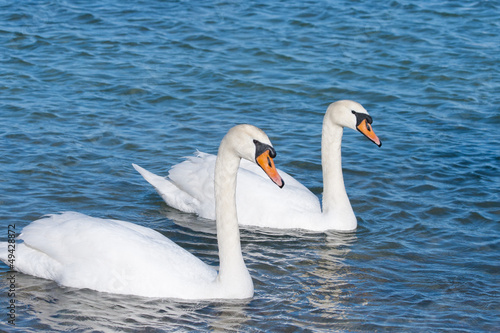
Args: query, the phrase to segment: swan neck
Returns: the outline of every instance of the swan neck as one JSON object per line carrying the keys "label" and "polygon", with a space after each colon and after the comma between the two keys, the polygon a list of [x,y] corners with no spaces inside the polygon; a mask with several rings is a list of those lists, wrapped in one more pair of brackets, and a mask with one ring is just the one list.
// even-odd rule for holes
{"label": "swan neck", "polygon": [[236,204],[236,181],[240,160],[238,156],[226,147],[224,139],[219,149],[215,169],[215,198],[216,220],[217,236],[219,252],[219,263],[220,261],[218,280],[221,282],[237,279],[242,275],[249,278],[249,274],[244,262],[241,251],[240,238],[237,215]]}
{"label": "swan neck", "polygon": [[322,133],[322,164],[324,188],[323,191],[323,213],[329,213],[330,211],[347,210],[352,212],[352,210],[345,188],[342,170],[341,150],[341,146],[343,131],[343,127],[328,121],[324,121]]}

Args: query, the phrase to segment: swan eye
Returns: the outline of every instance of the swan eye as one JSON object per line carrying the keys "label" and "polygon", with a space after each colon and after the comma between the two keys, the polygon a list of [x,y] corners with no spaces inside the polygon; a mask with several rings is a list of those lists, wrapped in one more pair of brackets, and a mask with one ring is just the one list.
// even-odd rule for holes
{"label": "swan eye", "polygon": [[271,158],[275,158],[276,157],[276,153],[275,149],[271,146],[267,144],[264,144],[254,139],[253,141],[256,147],[256,157],[259,156],[267,150],[269,151],[269,155]]}
{"label": "swan eye", "polygon": [[274,148],[269,146],[269,154],[271,158],[276,158],[276,154],[277,155],[275,150]]}
{"label": "swan eye", "polygon": [[369,130],[372,128],[369,126],[367,126],[373,122],[373,121],[371,116],[367,114],[363,113],[359,113],[353,110],[352,109],[352,113],[356,116],[356,126],[359,126],[362,122],[366,120],[366,125]]}

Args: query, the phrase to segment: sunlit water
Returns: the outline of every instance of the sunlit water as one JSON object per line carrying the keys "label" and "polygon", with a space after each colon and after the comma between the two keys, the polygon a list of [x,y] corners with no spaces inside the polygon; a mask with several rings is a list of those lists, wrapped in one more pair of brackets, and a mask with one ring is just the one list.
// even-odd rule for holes
{"label": "sunlit water", "polygon": [[158,230],[210,264],[219,264],[213,223],[170,209],[130,165],[135,162],[161,175],[196,149],[214,153],[226,130],[238,123],[252,123],[267,131],[278,153],[277,166],[295,176],[320,197],[322,190],[320,147],[322,117],[329,103],[339,99],[353,99],[362,103],[374,117],[374,129],[384,143],[380,149],[356,132],[346,130],[343,142],[343,164],[346,187],[360,225],[354,233],[314,233],[243,229],[241,239],[244,256],[255,283],[255,298],[244,302],[186,302],[115,295],[61,287],[52,282],[16,273],[16,327],[7,323],[9,278],[8,267],[0,264],[0,330],[15,332],[94,331],[148,332],[205,330],[250,331],[495,331],[499,329],[500,183],[500,60],[500,7],[497,1],[400,1],[363,3],[352,1],[291,1],[278,3],[233,1],[209,2],[34,1],[29,3],[0,2],[0,174],[0,240],[6,241],[8,225],[15,224],[17,231],[43,214],[69,210],[130,221]]}

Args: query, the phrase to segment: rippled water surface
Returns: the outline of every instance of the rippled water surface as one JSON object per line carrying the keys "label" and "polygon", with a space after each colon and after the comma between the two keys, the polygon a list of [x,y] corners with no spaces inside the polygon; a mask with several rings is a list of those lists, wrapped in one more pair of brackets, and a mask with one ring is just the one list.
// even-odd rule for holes
{"label": "rippled water surface", "polygon": [[170,209],[130,165],[135,162],[161,175],[196,149],[214,153],[226,130],[238,123],[252,123],[267,131],[278,153],[277,166],[295,176],[320,197],[322,190],[320,147],[322,117],[329,103],[339,99],[353,99],[363,104],[374,118],[374,129],[384,143],[380,149],[352,130],[344,131],[343,164],[346,187],[360,226],[354,233],[315,233],[244,229],[241,238],[244,256],[255,283],[255,297],[245,302],[182,302],[115,295],[60,287],[53,282],[16,273],[16,327],[7,324],[8,267],[0,263],[0,330],[25,332],[86,331],[281,331],[494,331],[499,329],[500,185],[500,60],[500,7],[497,1],[392,1],[386,2],[330,1],[228,2],[112,1],[0,1],[0,231],[0,240],[6,241],[8,224],[15,224],[17,231],[43,214],[69,210],[130,221],[158,230],[210,264],[218,265],[216,240],[212,230],[198,230],[208,222]]}

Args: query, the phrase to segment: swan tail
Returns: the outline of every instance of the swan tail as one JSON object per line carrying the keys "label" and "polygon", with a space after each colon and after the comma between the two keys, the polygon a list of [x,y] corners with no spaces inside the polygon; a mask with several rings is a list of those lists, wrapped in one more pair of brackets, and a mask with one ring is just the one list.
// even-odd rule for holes
{"label": "swan tail", "polygon": [[[9,248],[9,243],[5,242],[0,242],[0,260],[8,266],[10,271],[16,271],[42,278],[51,279],[55,280],[58,275],[60,264],[46,254],[30,247],[23,243],[16,242],[15,249]],[[9,258],[9,250],[16,254],[10,260]]]}
{"label": "swan tail", "polygon": [[145,180],[153,186],[158,193],[169,206],[187,213],[196,213],[196,208],[199,204],[198,200],[182,190],[169,180],[163,177],[157,175],[135,164],[132,164],[135,170],[141,174]]}

